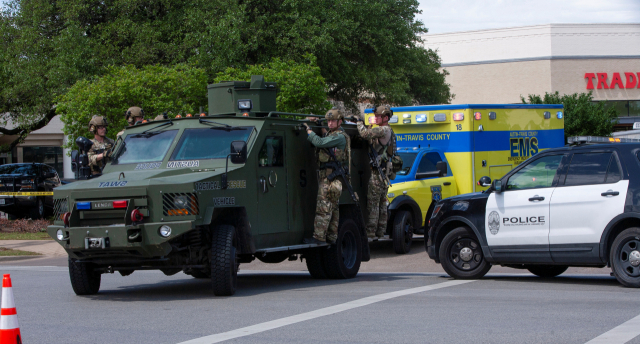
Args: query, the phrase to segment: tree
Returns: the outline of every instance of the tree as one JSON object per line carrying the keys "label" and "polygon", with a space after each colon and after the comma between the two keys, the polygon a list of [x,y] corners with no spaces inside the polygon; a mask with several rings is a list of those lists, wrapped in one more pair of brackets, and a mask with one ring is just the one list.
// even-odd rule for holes
{"label": "tree", "polygon": [[537,95],[528,95],[527,99],[521,96],[521,99],[524,104],[564,104],[564,132],[565,138],[573,136],[587,135],[596,136],[609,136],[612,134],[614,125],[617,121],[618,113],[614,107],[606,107],[604,101],[594,102],[592,93],[578,93],[567,95],[560,95],[557,91],[554,93],[545,93],[544,97]]}
{"label": "tree", "polygon": [[75,148],[75,138],[82,136],[92,137],[88,130],[88,124],[93,115],[106,116],[108,123],[108,132],[107,136],[115,138],[115,134],[127,125],[124,113],[130,106],[139,106],[143,108],[147,119],[152,119],[163,112],[167,112],[171,118],[180,113],[184,114],[188,113],[197,114],[201,106],[206,111],[207,102],[206,89],[206,76],[204,70],[184,65],[179,65],[175,67],[165,67],[156,65],[138,69],[132,66],[116,67],[109,68],[107,74],[101,77],[79,81],[66,93],[58,98],[57,113],[61,114],[61,119],[65,125],[64,132],[70,138],[65,148]]}
{"label": "tree", "polygon": [[252,65],[268,65],[275,58],[305,64],[309,53],[315,56],[329,96],[355,111],[357,103],[366,100],[402,105],[421,103],[448,103],[452,96],[444,79],[446,71],[440,69],[440,60],[436,53],[422,48],[420,36],[428,31],[415,17],[418,12],[418,0],[376,0],[354,1],[327,0],[119,0],[11,0],[0,16],[0,114],[21,126],[16,132],[0,128],[0,133],[26,135],[29,131],[45,125],[55,114],[56,100],[78,81],[107,73],[110,66],[132,65],[137,68],[156,64],[168,66],[184,63],[204,69],[209,83],[229,67],[242,70]]}
{"label": "tree", "polygon": [[276,102],[277,110],[282,112],[323,114],[332,106],[327,99],[325,80],[321,75],[314,56],[309,54],[306,58],[308,63],[297,63],[293,61],[284,61],[279,58],[274,58],[270,63],[248,66],[244,69],[228,68],[216,76],[214,83],[232,80],[242,80],[249,81],[252,75],[264,75],[266,81],[278,83],[278,90]]}

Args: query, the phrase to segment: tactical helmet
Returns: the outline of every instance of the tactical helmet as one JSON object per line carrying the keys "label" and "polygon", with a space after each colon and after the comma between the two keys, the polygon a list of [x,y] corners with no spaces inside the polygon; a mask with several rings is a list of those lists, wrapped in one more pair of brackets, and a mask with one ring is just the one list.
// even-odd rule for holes
{"label": "tactical helmet", "polygon": [[163,120],[164,120],[168,119],[168,115],[165,113],[159,115],[154,118],[154,121]]}
{"label": "tactical helmet", "polygon": [[97,132],[97,127],[99,126],[103,126],[106,128],[108,125],[106,118],[102,116],[94,115],[89,123],[89,130],[94,136]]}
{"label": "tactical helmet", "polygon": [[336,108],[333,108],[326,113],[325,118],[328,120],[337,120],[344,119],[344,117],[341,111]]}
{"label": "tactical helmet", "polygon": [[391,116],[394,114],[388,105],[383,105],[381,106],[376,107],[374,114],[376,115],[392,117]]}
{"label": "tactical helmet", "polygon": [[127,122],[131,125],[135,124],[134,123],[134,118],[137,117],[143,117],[144,119],[144,112],[142,108],[136,106],[132,106],[134,107],[130,107],[125,113],[125,115]]}

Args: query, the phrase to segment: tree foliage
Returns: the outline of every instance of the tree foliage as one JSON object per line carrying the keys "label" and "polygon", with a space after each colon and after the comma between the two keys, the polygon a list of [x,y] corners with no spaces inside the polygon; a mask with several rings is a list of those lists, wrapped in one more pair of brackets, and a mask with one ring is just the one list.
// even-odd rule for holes
{"label": "tree foliage", "polygon": [[604,102],[594,102],[592,93],[578,93],[567,95],[560,95],[557,91],[554,93],[547,93],[542,97],[538,95],[528,95],[527,99],[521,96],[521,99],[524,104],[564,104],[564,132],[565,138],[573,136],[585,135],[600,136],[609,136],[612,134],[614,125],[617,121],[618,114],[616,109],[612,107],[606,107]]}
{"label": "tree foliage", "polygon": [[[0,114],[8,113],[10,118],[24,127],[23,133],[46,124],[55,113],[55,100],[80,80],[109,73],[109,66],[131,65],[140,68],[147,65],[169,66],[184,63],[204,69],[209,83],[228,68],[243,70],[252,65],[267,65],[280,58],[281,63],[306,63],[308,54],[315,56],[329,96],[334,100],[343,101],[348,108],[355,109],[357,103],[368,99],[377,103],[384,102],[398,105],[448,103],[452,96],[444,79],[446,71],[440,69],[440,59],[434,51],[422,49],[420,36],[428,30],[415,17],[418,12],[418,0],[188,0],[181,1],[158,0],[10,0],[0,19]],[[19,134],[1,129],[0,134]]]}
{"label": "tree foliage", "polygon": [[320,73],[320,69],[316,64],[316,58],[312,55],[307,55],[307,63],[297,63],[291,60],[285,61],[279,58],[275,58],[268,64],[251,65],[241,69],[231,67],[218,74],[213,82],[217,83],[222,81],[239,80],[249,81],[252,75],[264,75],[266,81],[279,83],[276,103],[278,111],[294,113],[309,113],[322,114],[330,108],[331,104],[327,100],[325,80]]}
{"label": "tree foliage", "polygon": [[138,69],[132,66],[116,67],[110,67],[104,76],[79,81],[65,94],[58,99],[57,112],[61,115],[61,119],[65,125],[64,133],[70,137],[66,147],[71,148],[75,147],[75,139],[80,136],[92,137],[88,130],[88,124],[93,115],[106,116],[108,123],[108,137],[115,138],[115,134],[127,125],[124,113],[130,106],[139,106],[143,108],[147,119],[151,119],[166,111],[171,118],[180,113],[198,113],[201,107],[206,111],[207,102],[206,91],[206,76],[204,70],[180,64],[176,67],[166,67],[155,65]]}

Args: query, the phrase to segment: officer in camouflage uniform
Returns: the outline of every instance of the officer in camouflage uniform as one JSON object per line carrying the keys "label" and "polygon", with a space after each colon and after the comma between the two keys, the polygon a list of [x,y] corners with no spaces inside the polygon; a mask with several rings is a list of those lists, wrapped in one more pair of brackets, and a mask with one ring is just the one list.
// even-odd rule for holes
{"label": "officer in camouflage uniform", "polygon": [[307,126],[308,139],[316,148],[316,152],[318,168],[318,191],[313,238],[306,238],[304,242],[310,244],[322,244],[326,242],[333,244],[337,240],[339,220],[339,209],[338,204],[342,189],[342,183],[340,178],[336,178],[331,181],[327,178],[333,171],[324,164],[333,160],[327,150],[332,150],[337,160],[345,167],[349,167],[350,153],[350,138],[341,127],[344,116],[338,109],[332,109],[326,113],[325,118],[327,119],[329,130],[321,137],[317,135]]}
{"label": "officer in camouflage uniform", "polygon": [[106,137],[107,129],[107,122],[105,118],[101,116],[93,116],[93,117],[89,124],[89,131],[94,135],[93,144],[88,153],[87,153],[90,167],[93,175],[100,174],[106,163],[111,149],[114,145],[114,141]]}
{"label": "officer in camouflage uniform", "polygon": [[[128,123],[129,126],[132,126],[139,121],[145,120],[144,119],[144,111],[141,107],[133,106],[135,107],[130,107],[124,114]],[[124,130],[123,128],[123,130],[117,133],[117,137],[119,137],[123,134]]]}
{"label": "officer in camouflage uniform", "polygon": [[379,159],[378,163],[385,175],[381,176],[378,170],[372,166],[372,173],[368,184],[367,197],[367,209],[369,216],[367,223],[367,234],[369,238],[375,239],[383,237],[386,231],[387,223],[387,213],[388,201],[387,197],[388,187],[388,176],[391,172],[391,168],[389,160],[395,147],[394,136],[393,131],[388,124],[392,112],[389,106],[378,106],[374,112],[375,124],[379,125],[374,128],[368,128],[364,123],[362,119],[358,119],[357,128],[359,133],[362,138],[368,140],[371,148],[375,150],[378,154]]}

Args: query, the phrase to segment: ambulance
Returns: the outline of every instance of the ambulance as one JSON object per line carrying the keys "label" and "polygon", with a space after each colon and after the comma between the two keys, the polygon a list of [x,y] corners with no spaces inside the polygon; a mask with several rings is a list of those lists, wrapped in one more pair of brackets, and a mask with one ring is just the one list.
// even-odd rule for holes
{"label": "ambulance", "polygon": [[[483,191],[490,187],[479,180],[481,176],[490,176],[491,180],[501,177],[519,164],[543,150],[564,145],[564,105],[502,104],[466,104],[462,105],[440,105],[401,107],[392,108],[393,116],[389,122],[395,133],[398,151],[403,160],[403,167],[388,190],[389,212],[387,234],[392,239],[395,252],[401,254],[410,252],[413,234],[422,234],[436,202],[441,199],[461,194]],[[368,124],[373,116],[373,109],[365,109],[365,117]]]}

